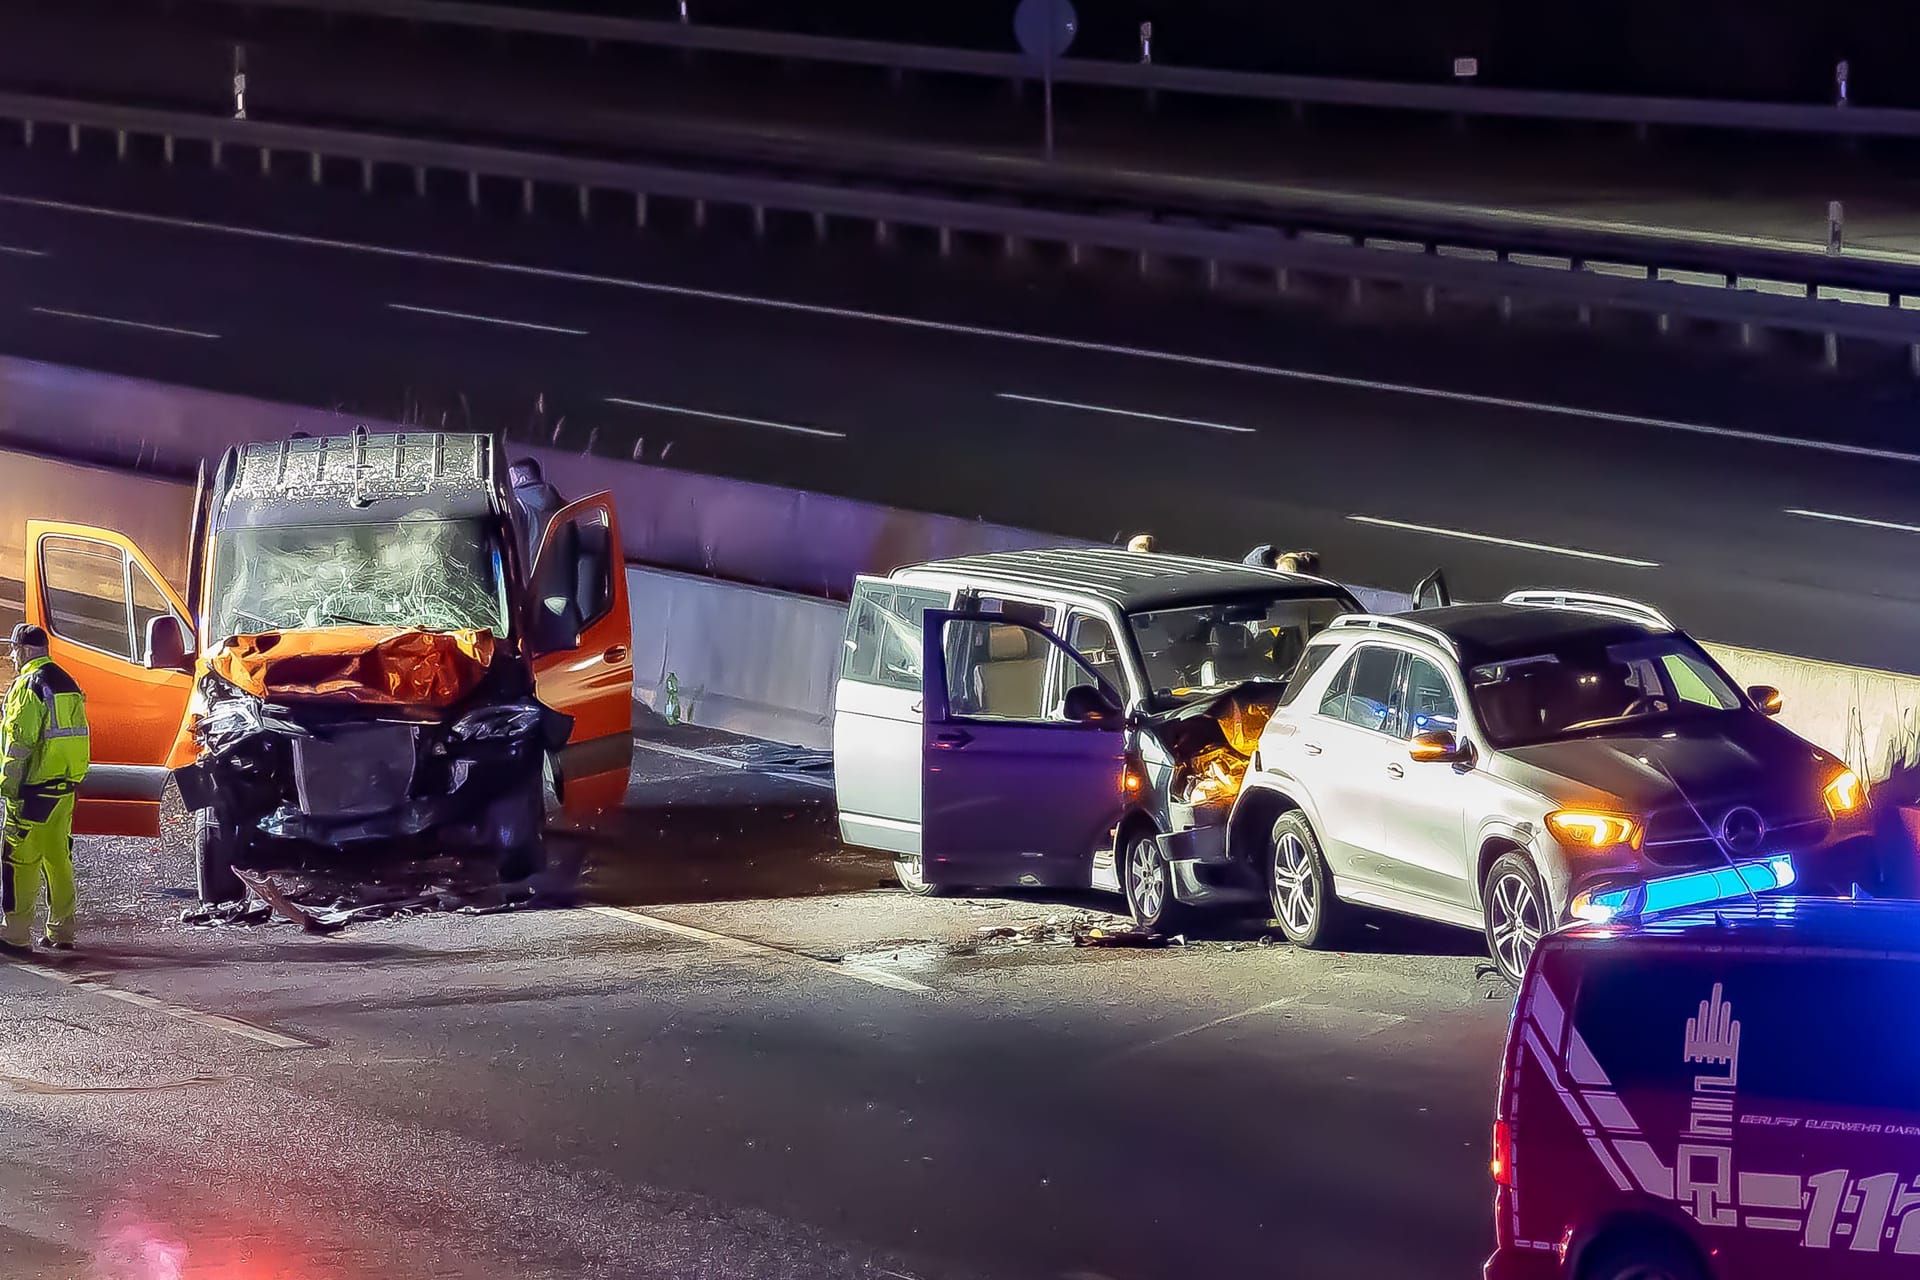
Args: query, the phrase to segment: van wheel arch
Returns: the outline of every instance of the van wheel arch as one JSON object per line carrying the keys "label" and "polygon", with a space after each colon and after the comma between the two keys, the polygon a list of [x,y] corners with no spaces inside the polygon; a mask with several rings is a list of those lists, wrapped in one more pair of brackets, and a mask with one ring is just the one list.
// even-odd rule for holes
{"label": "van wheel arch", "polygon": [[1631,1211],[1608,1218],[1575,1243],[1569,1254],[1568,1274],[1575,1280],[1617,1280],[1620,1275],[1633,1274],[1623,1266],[1640,1257],[1666,1261],[1678,1271],[1673,1280],[1707,1280],[1714,1274],[1687,1232],[1669,1217],[1657,1211]]}

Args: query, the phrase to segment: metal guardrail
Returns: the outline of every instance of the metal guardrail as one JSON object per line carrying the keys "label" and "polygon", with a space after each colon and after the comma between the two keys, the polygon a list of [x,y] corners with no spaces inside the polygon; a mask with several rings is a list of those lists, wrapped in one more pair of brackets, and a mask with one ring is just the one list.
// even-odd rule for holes
{"label": "metal guardrail", "polygon": [[[1455,115],[1585,121],[1633,125],[1845,136],[1920,137],[1920,109],[1650,97],[1331,78],[1070,58],[1055,64],[1054,83],[1119,89]],[[200,0],[245,8],[308,11],[328,15],[361,17],[779,59],[877,67],[893,72],[924,72],[1025,81],[1039,78],[1038,65],[1016,53],[816,36],[740,28],[522,8],[457,0]]]}
{"label": "metal guardrail", "polygon": [[765,233],[769,212],[808,215],[821,236],[832,219],[864,223],[883,245],[901,228],[926,228],[948,254],[956,236],[992,237],[1012,250],[1025,241],[1061,244],[1075,263],[1091,250],[1129,256],[1143,268],[1158,258],[1199,263],[1212,284],[1226,271],[1263,274],[1284,288],[1293,274],[1422,290],[1429,310],[1438,294],[1557,303],[1581,310],[1615,309],[1825,335],[1830,361],[1839,337],[1909,345],[1920,370],[1920,268],[1890,272],[1894,288],[1837,299],[1804,282],[1831,268],[1833,259],[1786,252],[1738,254],[1746,268],[1700,269],[1696,245],[1671,245],[1675,258],[1631,261],[1616,250],[1588,258],[1458,246],[1441,239],[1414,241],[1331,235],[1269,226],[1212,227],[1132,215],[1070,212],[1005,202],[830,184],[761,174],[715,172],[447,141],[0,93],[0,120],[16,122],[28,146],[46,125],[63,132],[70,150],[78,152],[88,131],[110,135],[123,159],[135,138],[153,138],[171,164],[182,141],[206,145],[216,166],[235,148],[255,155],[263,173],[287,155],[304,157],[310,181],[323,181],[328,162],[355,164],[369,191],[382,165],[410,169],[422,194],[433,171],[462,174],[470,201],[480,203],[483,180],[515,182],[529,212],[541,187],[575,192],[583,215],[607,192],[631,199],[637,221],[645,224],[650,199],[685,200],[701,225],[717,205],[745,210],[756,233]]}

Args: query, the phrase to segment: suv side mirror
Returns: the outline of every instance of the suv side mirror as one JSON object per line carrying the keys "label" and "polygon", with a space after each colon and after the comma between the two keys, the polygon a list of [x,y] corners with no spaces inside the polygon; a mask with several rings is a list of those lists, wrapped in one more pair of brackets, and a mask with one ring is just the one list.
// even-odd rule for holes
{"label": "suv side mirror", "polygon": [[1784,700],[1779,689],[1772,686],[1759,685],[1748,688],[1747,693],[1757,708],[1766,716],[1778,716],[1784,708]]}
{"label": "suv side mirror", "polygon": [[147,620],[144,644],[143,663],[145,669],[190,672],[192,667],[184,629],[179,619],[171,614],[163,614]]}
{"label": "suv side mirror", "polygon": [[1104,691],[1094,685],[1081,685],[1068,690],[1063,701],[1063,713],[1066,719],[1073,722],[1098,724],[1119,718],[1122,710],[1108,698]]}
{"label": "suv side mirror", "polygon": [[1453,731],[1442,729],[1433,729],[1416,733],[1409,743],[1409,757],[1416,762],[1458,762],[1470,759],[1472,755],[1471,745],[1458,738]]}

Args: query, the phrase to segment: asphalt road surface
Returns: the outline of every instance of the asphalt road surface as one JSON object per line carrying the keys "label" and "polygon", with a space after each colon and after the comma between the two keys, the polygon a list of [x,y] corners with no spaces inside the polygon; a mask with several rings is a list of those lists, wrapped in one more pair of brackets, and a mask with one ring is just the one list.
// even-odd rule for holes
{"label": "asphalt road surface", "polygon": [[1348,954],[1259,946],[1260,924],[1223,925],[1167,950],[1074,948],[1068,930],[1106,923],[1107,897],[918,900],[886,886],[884,868],[836,846],[827,791],[806,783],[644,750],[628,811],[591,843],[578,906],[491,915],[416,915],[310,937],[285,924],[212,928],[177,924],[192,874],[145,841],[82,841],[84,947],[69,959],[0,964],[0,1116],[9,1148],[0,1176],[0,1271],[13,1280],[387,1280],[394,1277],[1058,1278],[1144,1280],[1253,1275],[1467,1280],[1492,1246],[1486,1145],[1509,996],[1482,975],[1473,935],[1383,921]]}
{"label": "asphalt road surface", "polygon": [[1338,577],[1403,588],[1438,564],[1467,597],[1535,585],[1573,585],[1650,599],[1707,639],[1916,672],[1916,390],[1900,359],[1852,352],[1852,376],[1822,376],[1785,344],[1762,356],[1644,334],[1574,332],[1569,319],[1451,305],[1432,323],[1385,302],[1357,313],[1245,291],[1211,298],[1186,282],[1138,281],[1124,269],[1074,275],[1036,251],[1010,263],[988,246],[965,246],[950,264],[907,242],[882,251],[851,236],[818,250],[805,220],[777,221],[765,246],[720,218],[695,234],[662,209],[645,235],[609,196],[583,228],[569,198],[522,219],[515,190],[492,191],[478,214],[448,189],[425,201],[250,176],[15,153],[0,155],[0,351],[33,358],[381,415],[520,428],[544,397],[543,433],[581,449],[1106,540],[1148,528],[1172,548],[1234,556],[1260,541],[1316,547]]}

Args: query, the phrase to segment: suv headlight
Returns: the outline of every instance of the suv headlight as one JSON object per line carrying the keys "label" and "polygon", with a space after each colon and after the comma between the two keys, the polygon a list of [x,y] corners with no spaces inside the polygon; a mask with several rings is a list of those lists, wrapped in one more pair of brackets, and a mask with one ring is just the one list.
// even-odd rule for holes
{"label": "suv headlight", "polygon": [[451,726],[449,736],[454,742],[495,741],[526,736],[537,728],[544,714],[542,706],[533,703],[486,707],[469,713]]}
{"label": "suv headlight", "polygon": [[1563,843],[1591,849],[1601,849],[1625,846],[1638,849],[1643,833],[1638,820],[1628,816],[1600,811],[1570,810],[1551,812],[1546,819],[1547,825]]}
{"label": "suv headlight", "polygon": [[1852,769],[1844,769],[1823,788],[1822,798],[1831,816],[1836,818],[1860,809],[1865,797],[1865,788],[1859,776]]}

